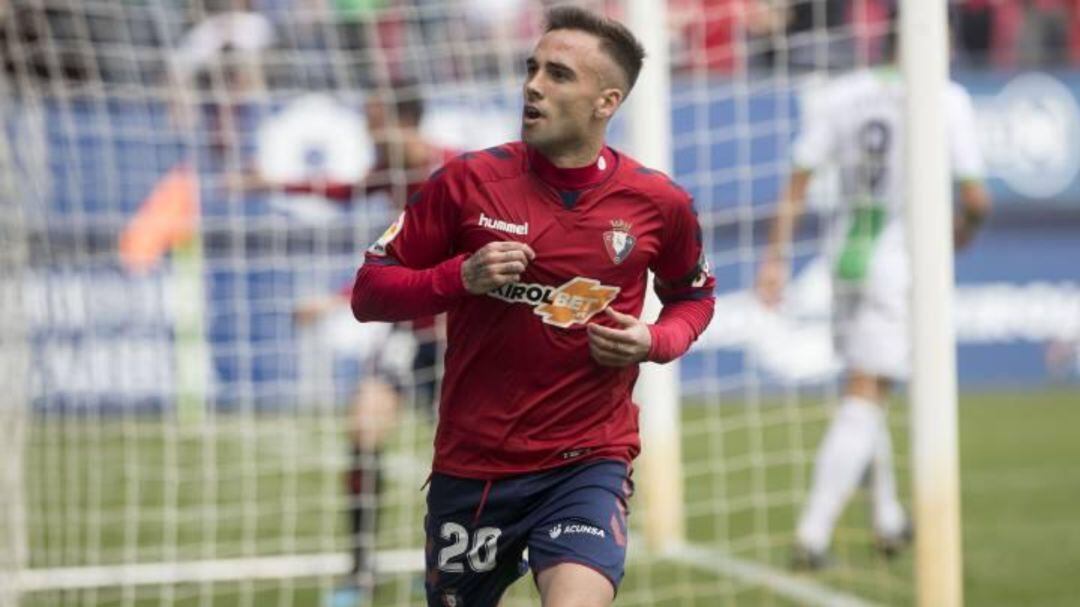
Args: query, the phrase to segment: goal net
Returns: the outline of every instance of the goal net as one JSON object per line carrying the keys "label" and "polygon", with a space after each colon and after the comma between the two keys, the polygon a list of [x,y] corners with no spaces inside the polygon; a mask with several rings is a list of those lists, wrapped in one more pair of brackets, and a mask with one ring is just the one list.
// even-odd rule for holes
{"label": "goal net", "polygon": [[[422,604],[423,501],[434,427],[422,387],[441,373],[438,357],[418,364],[417,352],[433,332],[354,323],[342,295],[366,249],[396,216],[399,198],[415,175],[384,169],[385,188],[354,188],[376,161],[364,102],[385,93],[378,82],[403,81],[424,107],[422,133],[450,150],[482,149],[517,137],[524,60],[541,31],[543,3],[520,0],[211,0],[197,1],[15,0],[0,6],[0,374],[6,394],[0,412],[0,605],[325,605],[349,576],[355,543],[374,553],[375,605]],[[793,247],[796,269],[787,300],[779,310],[765,309],[751,294],[768,220],[790,167],[791,142],[820,84],[843,70],[876,62],[887,22],[880,2],[672,0],[660,6],[664,64],[670,90],[634,90],[635,113],[617,118],[610,141],[633,155],[630,120],[648,120],[649,107],[669,108],[671,173],[695,198],[719,292],[714,323],[679,367],[675,479],[683,495],[673,512],[636,498],[627,576],[617,601],[621,605],[818,604],[909,603],[913,597],[910,556],[887,562],[873,553],[868,499],[859,492],[839,523],[833,546],[835,566],[819,574],[793,574],[788,567],[797,512],[806,495],[814,454],[837,398],[839,365],[830,343],[830,274],[822,261],[837,192],[827,171],[812,184],[810,214]],[[357,534],[349,525],[355,499],[346,488],[349,468],[376,460],[349,447],[358,385],[386,377],[399,404],[380,447],[376,522]],[[635,0],[578,3],[623,19],[637,9]],[[906,477],[903,414],[891,418],[901,478]],[[508,605],[536,604],[533,584],[521,581],[506,596]],[[647,526],[677,516],[669,537],[649,538]]]}

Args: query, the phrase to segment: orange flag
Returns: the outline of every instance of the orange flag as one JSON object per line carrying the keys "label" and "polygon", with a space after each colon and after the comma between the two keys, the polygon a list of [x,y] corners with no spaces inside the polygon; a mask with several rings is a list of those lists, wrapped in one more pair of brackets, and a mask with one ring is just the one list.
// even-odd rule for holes
{"label": "orange flag", "polygon": [[198,179],[194,170],[185,163],[180,163],[173,168],[159,181],[121,234],[119,242],[120,261],[131,272],[144,273],[156,266],[168,251],[190,239],[194,232],[199,211],[199,196]]}

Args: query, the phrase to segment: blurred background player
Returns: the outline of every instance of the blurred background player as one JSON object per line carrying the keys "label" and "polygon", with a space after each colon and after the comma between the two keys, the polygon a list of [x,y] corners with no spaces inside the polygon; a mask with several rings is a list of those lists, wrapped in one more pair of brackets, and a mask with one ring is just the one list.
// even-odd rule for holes
{"label": "blurred background player", "polygon": [[[842,398],[817,453],[810,492],[799,519],[793,561],[795,568],[819,568],[825,565],[835,524],[860,480],[868,470],[873,506],[873,523],[877,546],[885,555],[893,555],[910,541],[911,528],[897,495],[891,443],[884,407],[894,382],[905,380],[909,373],[908,296],[910,280],[905,239],[903,199],[903,138],[904,86],[896,66],[890,65],[856,71],[827,84],[815,111],[808,112],[793,152],[794,168],[778,207],[757,281],[757,293],[768,306],[779,304],[790,270],[792,240],[814,170],[833,164],[839,170],[843,205],[839,233],[846,237],[831,253],[834,272],[834,335],[847,372]],[[960,249],[969,243],[988,212],[991,203],[983,183],[983,163],[977,142],[971,97],[958,84],[950,83],[945,98],[951,166],[960,202],[955,220],[955,246]],[[886,56],[895,57],[892,40],[886,40]]]}
{"label": "blurred background player", "polygon": [[366,197],[384,193],[388,195],[396,208],[403,211],[410,196],[416,192],[428,175],[457,153],[426,138],[420,129],[424,114],[424,104],[418,85],[409,80],[400,79],[387,86],[379,86],[367,94],[364,105],[364,111],[368,132],[374,148],[374,164],[358,184],[319,180],[288,182],[277,186],[261,181],[255,182],[263,188],[277,188],[289,194],[317,194],[343,204],[350,204],[358,197]]}
{"label": "blurred background player", "polygon": [[[346,484],[353,563],[350,579],[335,591],[329,603],[336,606],[354,605],[365,602],[374,586],[372,555],[374,550],[383,445],[396,425],[401,399],[412,400],[418,410],[432,415],[438,391],[436,372],[446,334],[442,316],[426,316],[394,326],[394,339],[385,340],[386,345],[365,361],[365,370],[351,397],[348,425],[351,464],[346,476]],[[410,197],[416,193],[427,176],[456,153],[429,140],[420,132],[425,106],[418,86],[411,81],[400,80],[368,92],[364,105],[366,124],[374,149],[374,162],[367,174],[357,183],[333,182],[325,179],[272,184],[253,173],[243,175],[244,189],[275,189],[294,194],[316,194],[345,205],[380,194],[386,194],[398,211],[403,211]],[[300,302],[295,309],[296,323],[309,325],[332,313],[348,307],[353,284],[349,282],[341,290]],[[393,362],[400,356],[387,348],[406,348],[410,343],[415,346],[410,370],[406,372]]]}
{"label": "blurred background player", "polygon": [[[181,36],[168,61],[172,90],[172,118],[180,130],[190,131],[201,117],[210,136],[210,148],[215,161],[227,168],[241,166],[247,155],[241,148],[241,132],[251,128],[251,106],[260,104],[267,97],[267,78],[263,55],[275,45],[277,36],[272,22],[264,15],[250,9],[245,0],[206,0],[197,4],[199,20]],[[200,96],[198,91],[210,91]]]}

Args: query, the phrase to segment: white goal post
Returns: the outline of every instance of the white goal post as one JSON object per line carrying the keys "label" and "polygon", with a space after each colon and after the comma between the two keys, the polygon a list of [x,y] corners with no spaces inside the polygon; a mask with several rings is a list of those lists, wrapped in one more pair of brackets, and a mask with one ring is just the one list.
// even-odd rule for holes
{"label": "white goal post", "polygon": [[[685,543],[685,525],[682,458],[680,440],[678,360],[665,365],[643,364],[634,397],[641,407],[640,422],[643,450],[639,461],[643,478],[642,489],[645,523],[645,539],[650,550],[662,553],[671,551]],[[670,173],[672,168],[670,83],[666,5],[662,0],[631,0],[628,4],[628,25],[639,37],[648,54],[633,95],[629,98],[627,120],[630,131],[630,148],[635,157],[646,166]],[[650,321],[659,314],[660,303],[653,290],[651,275],[643,317]]]}
{"label": "white goal post", "polygon": [[959,493],[958,409],[954,327],[952,314],[953,304],[952,195],[943,98],[948,77],[947,12],[946,3],[906,0],[901,6],[899,35],[902,68],[907,87],[906,120],[907,137],[905,186],[908,224],[919,228],[908,230],[912,275],[911,311],[912,347],[912,377],[910,386],[914,508],[912,514],[916,527],[916,577],[918,604],[924,607],[957,607],[962,604],[962,571]]}

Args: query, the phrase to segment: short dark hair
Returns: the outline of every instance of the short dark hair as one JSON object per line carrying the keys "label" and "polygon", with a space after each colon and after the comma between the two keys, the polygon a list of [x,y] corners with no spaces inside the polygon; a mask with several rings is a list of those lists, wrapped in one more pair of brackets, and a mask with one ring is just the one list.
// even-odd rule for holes
{"label": "short dark hair", "polygon": [[641,70],[645,55],[645,51],[642,45],[628,28],[620,22],[598,15],[582,8],[571,6],[558,6],[547,12],[545,33],[557,30],[574,30],[586,32],[599,38],[601,47],[623,71],[627,80],[627,95],[633,87]]}
{"label": "short dark hair", "polygon": [[424,110],[423,96],[419,84],[416,80],[408,78],[396,78],[387,83],[376,84],[376,88],[372,93],[377,101],[393,109],[393,115],[399,125],[418,127],[423,118]]}
{"label": "short dark hair", "polygon": [[422,99],[416,91],[412,91],[407,94],[395,100],[395,107],[398,120],[401,123],[410,126],[418,126],[422,121],[424,110],[424,104]]}

